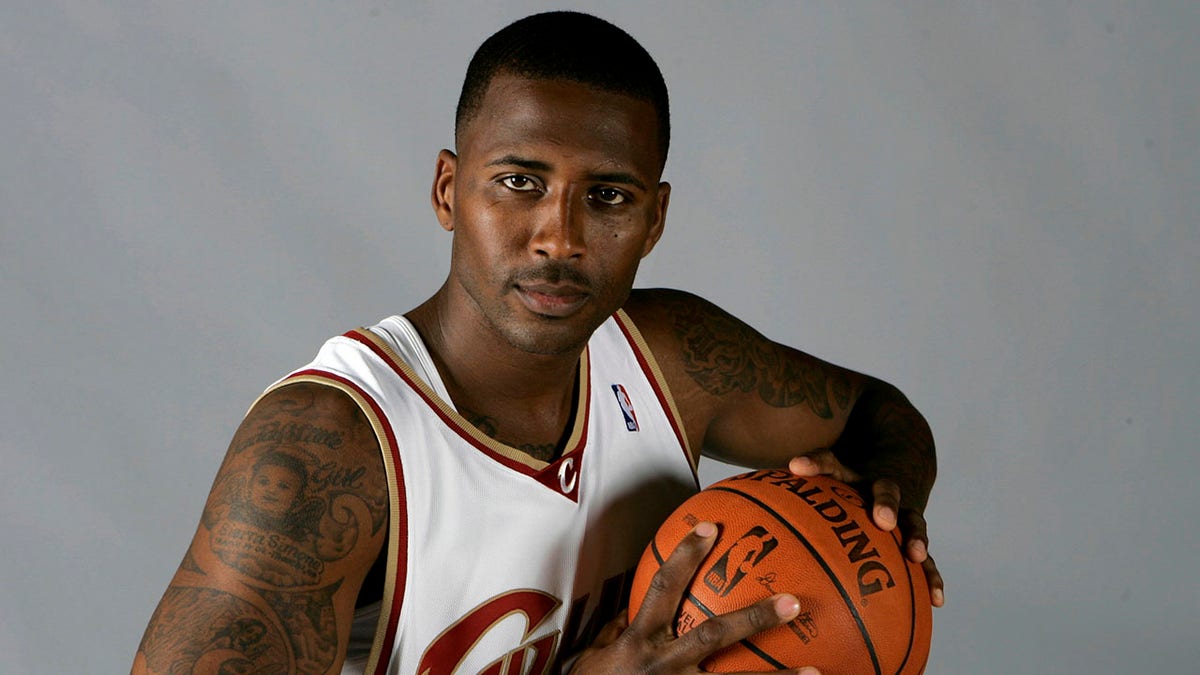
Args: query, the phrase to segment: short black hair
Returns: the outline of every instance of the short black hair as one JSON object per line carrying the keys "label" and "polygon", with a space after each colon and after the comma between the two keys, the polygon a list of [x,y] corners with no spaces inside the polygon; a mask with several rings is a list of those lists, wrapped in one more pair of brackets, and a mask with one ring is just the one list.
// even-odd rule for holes
{"label": "short black hair", "polygon": [[469,64],[456,110],[455,131],[457,140],[465,126],[477,113],[492,79],[502,73],[532,79],[561,79],[648,101],[655,107],[658,121],[658,144],[662,164],[666,160],[670,137],[670,120],[667,88],[660,70],[650,54],[630,35],[615,25],[596,17],[578,12],[556,11],[533,15],[516,21],[492,35],[477,50]]}
{"label": "short black hair", "polygon": [[290,471],[299,478],[298,492],[303,492],[307,487],[308,477],[308,470],[303,461],[293,455],[282,452],[277,449],[271,449],[259,458],[253,466],[253,472],[256,473],[266,466],[277,466]]}

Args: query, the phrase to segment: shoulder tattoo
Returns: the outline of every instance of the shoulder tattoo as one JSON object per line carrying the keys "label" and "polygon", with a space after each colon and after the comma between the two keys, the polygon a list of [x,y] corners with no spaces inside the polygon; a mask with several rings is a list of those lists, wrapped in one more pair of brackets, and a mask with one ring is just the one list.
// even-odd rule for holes
{"label": "shoulder tattoo", "polygon": [[326,565],[344,559],[363,538],[376,536],[385,523],[388,512],[386,478],[381,471],[371,471],[367,463],[378,459],[358,448],[366,434],[374,435],[362,412],[349,421],[316,403],[302,385],[281,389],[288,395],[264,401],[244,422],[233,443],[225,465],[218,476],[204,512],[202,526],[208,531],[210,551],[221,561],[256,580],[280,588],[309,586],[318,582]]}

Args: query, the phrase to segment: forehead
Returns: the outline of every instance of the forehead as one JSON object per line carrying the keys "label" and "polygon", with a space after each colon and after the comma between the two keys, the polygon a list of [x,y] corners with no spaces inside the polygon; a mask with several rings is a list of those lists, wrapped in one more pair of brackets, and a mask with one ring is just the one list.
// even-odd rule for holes
{"label": "forehead", "polygon": [[658,172],[657,115],[652,103],[628,95],[602,90],[572,81],[555,79],[533,79],[507,74],[498,74],[492,80],[475,115],[461,131],[458,148],[460,158],[466,161],[480,160],[486,163],[488,157],[510,154],[527,155],[531,153],[565,154],[594,163],[615,164],[637,169],[656,181]]}
{"label": "forehead", "polygon": [[276,475],[283,473],[291,475],[299,476],[299,472],[293,468],[273,463],[264,463],[256,468],[257,473],[270,473]]}

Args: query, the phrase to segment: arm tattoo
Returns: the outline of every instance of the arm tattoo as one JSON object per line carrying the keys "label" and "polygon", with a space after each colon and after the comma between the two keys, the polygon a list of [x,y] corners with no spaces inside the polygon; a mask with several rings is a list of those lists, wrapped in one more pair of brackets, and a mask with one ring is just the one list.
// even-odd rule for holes
{"label": "arm tattoo", "polygon": [[341,585],[340,581],[327,587],[308,592],[291,592],[258,590],[259,595],[270,605],[284,625],[296,662],[296,672],[304,675],[325,673],[337,657],[337,635],[332,598]]}
{"label": "arm tattoo", "polygon": [[190,548],[188,549],[180,565],[180,568],[186,571],[202,575],[206,573],[200,566],[196,560]]}
{"label": "arm tattoo", "polygon": [[388,490],[381,462],[373,471],[378,445],[368,418],[345,398],[320,395],[319,384],[294,384],[275,390],[256,405],[237,432],[215,481],[193,543],[150,622],[135,661],[134,673],[245,675],[287,674],[316,675],[328,672],[339,656],[337,607],[345,605],[347,570],[364,557],[364,544],[379,539],[388,516]]}
{"label": "arm tattoo", "polygon": [[681,297],[665,299],[664,304],[670,313],[675,334],[681,346],[685,370],[703,389],[719,397],[735,391],[756,391],[763,401],[774,407],[790,407],[805,403],[819,418],[830,419],[834,414],[833,404],[844,410],[851,398],[851,386],[847,377],[806,356],[772,343],[746,325],[715,307]]}
{"label": "arm tattoo", "polygon": [[368,475],[368,469],[339,450],[348,436],[374,434],[360,410],[352,423],[332,421],[314,402],[312,391],[299,385],[276,390],[276,398],[264,400],[237,437],[217,479],[201,520],[208,533],[211,551],[226,564],[260,582],[286,588],[317,584],[327,564],[343,559],[363,537],[375,536],[386,521],[388,507],[383,475]]}
{"label": "arm tattoo", "polygon": [[366,468],[319,461],[299,445],[274,445],[242,453],[246,464],[241,471],[224,472],[218,479],[205,510],[203,522],[209,533],[211,550],[224,562],[256,580],[283,587],[309,585],[317,582],[327,563],[340,560],[352,550],[360,538],[360,527],[367,526],[376,532],[375,517],[360,484]]}
{"label": "arm tattoo", "polygon": [[268,614],[252,604],[231,594],[213,589],[171,587],[166,593],[154,615],[139,647],[150,673],[275,673],[292,672],[278,625]]}

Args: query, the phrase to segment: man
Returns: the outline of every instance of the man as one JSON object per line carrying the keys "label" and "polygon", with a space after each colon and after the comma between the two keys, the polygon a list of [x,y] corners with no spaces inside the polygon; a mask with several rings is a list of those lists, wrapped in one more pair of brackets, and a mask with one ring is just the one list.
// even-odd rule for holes
{"label": "man", "polygon": [[[485,41],[470,64],[457,111],[456,154],[444,149],[438,156],[431,200],[439,223],[454,235],[449,277],[431,298],[403,316],[329,340],[312,363],[276,383],[252,406],[229,447],[193,542],[146,630],[133,672],[376,673],[543,673],[570,666],[575,672],[696,672],[699,661],[721,647],[797,616],[801,607],[793,595],[773,597],[675,638],[672,623],[683,591],[718,534],[713,523],[700,523],[666,561],[635,622],[620,615],[631,570],[659,522],[695,489],[698,453],[753,467],[786,466],[801,474],[827,473],[868,486],[878,526],[903,528],[910,558],[924,564],[936,604],[941,604],[941,580],[928,554],[923,511],[935,474],[932,438],[923,419],[895,388],[767,340],[709,302],[675,290],[631,290],[637,267],[662,235],[671,187],[660,179],[670,139],[666,87],[652,58],[622,30],[582,13],[549,13],[520,20]],[[250,621],[267,627],[251,649],[211,638]],[[258,491],[287,518],[243,506]]]}

